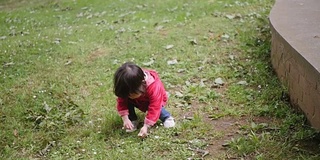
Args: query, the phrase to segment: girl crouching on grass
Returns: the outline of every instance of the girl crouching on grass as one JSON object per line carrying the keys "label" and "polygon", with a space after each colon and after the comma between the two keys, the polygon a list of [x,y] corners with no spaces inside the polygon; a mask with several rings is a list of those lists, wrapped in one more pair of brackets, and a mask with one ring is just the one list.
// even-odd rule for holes
{"label": "girl crouching on grass", "polygon": [[156,71],[146,69],[142,69],[138,66],[131,62],[126,62],[120,67],[116,70],[114,77],[114,92],[117,97],[117,110],[123,121],[123,126],[126,130],[126,132],[132,132],[136,130],[138,125],[137,116],[135,112],[135,108],[137,108],[143,112],[147,112],[144,120],[144,124],[139,133],[138,136],[143,138],[148,135],[148,128],[156,123],[159,118],[163,123],[164,127],[168,128],[176,126],[174,119],[168,111],[164,107],[168,99],[168,97],[164,87]]}

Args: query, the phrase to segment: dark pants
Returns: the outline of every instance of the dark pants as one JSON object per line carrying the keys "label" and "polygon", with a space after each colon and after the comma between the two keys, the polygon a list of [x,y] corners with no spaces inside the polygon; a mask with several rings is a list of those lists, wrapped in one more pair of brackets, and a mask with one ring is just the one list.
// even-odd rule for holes
{"label": "dark pants", "polygon": [[[133,121],[137,120],[137,116],[135,112],[135,106],[133,104],[129,103],[128,105],[129,115],[130,116],[128,116],[131,121]],[[159,119],[163,122],[168,118],[171,116],[169,112],[163,107],[162,108],[160,113],[160,117]]]}

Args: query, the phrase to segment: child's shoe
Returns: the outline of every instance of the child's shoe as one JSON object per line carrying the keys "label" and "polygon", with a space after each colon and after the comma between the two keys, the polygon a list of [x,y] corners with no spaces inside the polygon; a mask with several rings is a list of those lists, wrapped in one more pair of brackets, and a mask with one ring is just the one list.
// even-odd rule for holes
{"label": "child's shoe", "polygon": [[175,122],[173,117],[170,116],[170,117],[166,119],[163,123],[164,127],[166,128],[170,128],[175,126]]}
{"label": "child's shoe", "polygon": [[132,121],[133,127],[130,131],[130,129],[126,129],[126,132],[133,132],[138,129],[137,128],[137,127],[139,123],[136,119],[136,121]]}

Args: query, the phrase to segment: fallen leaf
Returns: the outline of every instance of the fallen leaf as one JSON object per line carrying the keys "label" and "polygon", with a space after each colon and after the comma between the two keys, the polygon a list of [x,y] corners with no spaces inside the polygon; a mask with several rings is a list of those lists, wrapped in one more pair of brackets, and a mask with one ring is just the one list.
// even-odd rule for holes
{"label": "fallen leaf", "polygon": [[81,10],[85,10],[89,9],[89,7],[82,7]]}
{"label": "fallen leaf", "polygon": [[57,38],[54,40],[55,45],[56,44],[60,44],[61,43],[61,39]]}
{"label": "fallen leaf", "polygon": [[183,97],[184,96],[181,92],[177,91],[175,91],[175,96],[179,98]]}
{"label": "fallen leaf", "polygon": [[21,32],[21,34],[22,36],[31,34],[28,32]]}
{"label": "fallen leaf", "polygon": [[17,137],[18,137],[18,131],[15,129],[13,132],[14,136]]}
{"label": "fallen leaf", "polygon": [[168,45],[164,48],[167,50],[171,49],[175,46],[173,45]]}
{"label": "fallen leaf", "polygon": [[85,18],[90,19],[94,16],[91,14],[89,15]]}
{"label": "fallen leaf", "polygon": [[76,44],[77,42],[72,41],[68,41],[68,44]]}
{"label": "fallen leaf", "polygon": [[215,12],[210,14],[213,16],[216,17],[221,17],[223,14],[220,12]]}
{"label": "fallen leaf", "polygon": [[168,11],[173,12],[177,10],[179,8],[177,6],[171,9],[167,9]]}
{"label": "fallen leaf", "polygon": [[164,27],[160,25],[161,26],[157,26],[155,29],[158,31],[163,29]]}
{"label": "fallen leaf", "polygon": [[193,118],[195,117],[187,116],[189,117],[184,117],[184,119],[191,120],[195,119]]}
{"label": "fallen leaf", "polygon": [[203,83],[207,81],[208,80],[204,78],[200,80],[199,86],[201,87],[205,87],[205,83]]}
{"label": "fallen leaf", "polygon": [[5,67],[6,67],[14,65],[14,63],[13,62],[10,62],[6,63],[2,66]]}
{"label": "fallen leaf", "polygon": [[235,17],[235,15],[233,14],[231,15],[227,15],[225,16],[229,19],[234,19]]}
{"label": "fallen leaf", "polygon": [[173,60],[171,60],[167,61],[168,66],[169,65],[173,65],[178,63],[179,62],[175,59]]}
{"label": "fallen leaf", "polygon": [[240,19],[242,17],[241,14],[232,14],[231,15],[227,15],[225,16],[229,19]]}
{"label": "fallen leaf", "polygon": [[174,106],[179,107],[184,107],[185,105],[181,103],[178,102],[174,104],[176,105]]}
{"label": "fallen leaf", "polygon": [[51,110],[51,108],[45,101],[43,105],[44,105],[44,108],[48,114]]}
{"label": "fallen leaf", "polygon": [[218,85],[223,85],[224,84],[224,80],[223,82],[222,78],[218,78],[216,79],[215,79],[214,83]]}
{"label": "fallen leaf", "polygon": [[241,85],[247,85],[249,84],[245,81],[240,81],[236,84]]}
{"label": "fallen leaf", "polygon": [[118,30],[117,33],[122,33],[126,31],[126,29],[124,28],[122,28]]}
{"label": "fallen leaf", "polygon": [[191,82],[189,81],[185,81],[186,86],[190,86],[191,84]]}
{"label": "fallen leaf", "polygon": [[5,36],[2,36],[1,35],[0,40],[4,40],[8,37]]}
{"label": "fallen leaf", "polygon": [[154,63],[154,59],[150,58],[150,61],[148,62],[141,63],[145,66],[150,66]]}
{"label": "fallen leaf", "polygon": [[73,61],[69,60],[63,65],[70,65],[72,62]]}
{"label": "fallen leaf", "polygon": [[227,34],[223,34],[221,37],[221,38],[228,39],[231,37]]}
{"label": "fallen leaf", "polygon": [[197,41],[194,39],[189,42],[193,45],[197,45]]}
{"label": "fallen leaf", "polygon": [[235,56],[233,55],[229,55],[229,58],[232,60],[234,60]]}
{"label": "fallen leaf", "polygon": [[84,13],[82,12],[78,14],[77,13],[76,17],[79,18],[84,16]]}

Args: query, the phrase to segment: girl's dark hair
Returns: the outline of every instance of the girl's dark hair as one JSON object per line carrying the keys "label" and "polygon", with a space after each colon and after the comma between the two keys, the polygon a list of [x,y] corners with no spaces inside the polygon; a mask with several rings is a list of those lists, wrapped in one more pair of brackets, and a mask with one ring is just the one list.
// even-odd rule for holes
{"label": "girl's dark hair", "polygon": [[145,91],[145,85],[144,76],[145,76],[143,71],[140,67],[135,64],[131,62],[127,62],[117,69],[114,75],[114,91],[115,95],[122,98],[126,98],[128,97],[130,93],[144,93]]}

